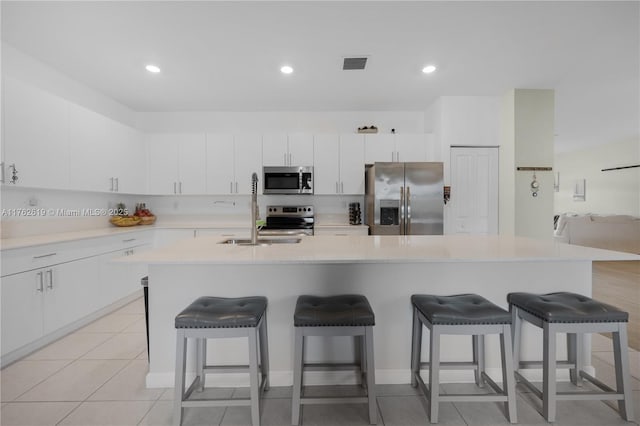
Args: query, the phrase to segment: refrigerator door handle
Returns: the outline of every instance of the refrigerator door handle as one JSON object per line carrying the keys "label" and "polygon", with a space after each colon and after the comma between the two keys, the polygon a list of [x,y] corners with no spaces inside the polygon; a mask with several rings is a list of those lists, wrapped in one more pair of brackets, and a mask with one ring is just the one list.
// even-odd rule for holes
{"label": "refrigerator door handle", "polygon": [[404,187],[400,187],[400,235],[404,235],[405,233],[405,196]]}
{"label": "refrigerator door handle", "polygon": [[408,185],[406,188],[406,223],[407,221],[406,228],[406,235],[411,235],[411,205],[410,192],[410,188]]}

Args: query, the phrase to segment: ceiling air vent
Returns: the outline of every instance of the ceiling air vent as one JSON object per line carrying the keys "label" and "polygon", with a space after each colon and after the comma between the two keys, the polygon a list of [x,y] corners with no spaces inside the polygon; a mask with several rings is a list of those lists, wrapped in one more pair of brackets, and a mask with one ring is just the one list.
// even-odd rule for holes
{"label": "ceiling air vent", "polygon": [[367,57],[346,57],[348,58],[344,58],[343,69],[344,70],[361,70],[365,69],[366,64],[367,60]]}

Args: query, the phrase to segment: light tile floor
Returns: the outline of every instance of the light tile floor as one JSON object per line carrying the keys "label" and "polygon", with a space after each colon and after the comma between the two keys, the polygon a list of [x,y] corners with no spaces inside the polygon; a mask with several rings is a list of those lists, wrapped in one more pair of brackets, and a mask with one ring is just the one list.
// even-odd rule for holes
{"label": "light tile floor", "polygon": [[[1,395],[0,424],[4,426],[74,425],[83,426],[103,425],[118,426],[148,425],[159,426],[172,424],[172,389],[147,389],[144,384],[147,367],[147,360],[143,302],[141,298],[9,366],[0,372]],[[407,385],[379,385],[377,399],[380,425],[428,425],[423,399],[416,390]],[[440,409],[440,425],[490,425],[507,424],[501,403],[442,403]],[[622,421],[610,403],[566,401],[558,404],[558,425],[606,425],[637,424]],[[368,425],[366,405],[335,405],[331,406],[305,406],[302,415],[302,425]],[[183,425],[250,425],[250,411],[245,407],[195,408],[185,410]],[[265,393],[262,418],[262,425],[290,425],[290,387],[276,387]],[[594,334],[592,359],[599,378],[610,385],[615,383],[610,339]],[[541,404],[533,395],[519,388],[517,406],[520,425],[540,425],[546,423],[540,414]],[[640,353],[630,350],[630,356],[636,412],[640,417]],[[208,388],[204,394],[220,397],[247,397],[247,388]],[[443,392],[478,392],[472,384],[442,384]]]}

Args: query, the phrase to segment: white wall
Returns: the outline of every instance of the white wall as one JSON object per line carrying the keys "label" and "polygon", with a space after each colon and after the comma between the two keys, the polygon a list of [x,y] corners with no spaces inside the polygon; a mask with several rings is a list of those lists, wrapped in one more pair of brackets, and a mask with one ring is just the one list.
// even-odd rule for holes
{"label": "white wall", "polygon": [[[556,214],[569,212],[582,213],[609,214],[620,214],[640,216],[640,168],[635,168],[602,172],[600,169],[640,164],[640,139],[630,139],[626,141],[615,142],[600,146],[578,151],[560,153],[556,155],[556,163],[555,170],[560,173],[560,190],[555,195],[555,203],[554,210]],[[574,182],[578,179],[586,179],[586,201],[573,201],[573,194]]]}
{"label": "white wall", "polygon": [[553,174],[549,171],[540,171],[535,173],[540,187],[536,197],[532,197],[531,184],[534,173],[530,171],[517,171],[517,167],[553,167],[554,155],[554,90],[516,89],[506,94],[503,100],[503,141],[501,145],[500,166],[500,233],[542,239],[551,239],[553,234]]}
{"label": "white wall", "polygon": [[333,111],[327,112],[305,111],[247,112],[228,112],[203,111],[199,112],[136,112],[136,125],[139,130],[150,133],[193,132],[215,132],[219,133],[232,132],[282,133],[293,132],[326,133],[355,133],[358,127],[374,125],[378,128],[380,133],[390,133],[393,127],[399,133],[424,133],[424,112],[420,111]]}
{"label": "white wall", "polygon": [[3,41],[1,46],[2,66],[2,75],[7,75],[47,91],[127,125],[131,126],[135,125],[135,117],[132,110],[97,91],[59,72],[45,64],[17,50]]}

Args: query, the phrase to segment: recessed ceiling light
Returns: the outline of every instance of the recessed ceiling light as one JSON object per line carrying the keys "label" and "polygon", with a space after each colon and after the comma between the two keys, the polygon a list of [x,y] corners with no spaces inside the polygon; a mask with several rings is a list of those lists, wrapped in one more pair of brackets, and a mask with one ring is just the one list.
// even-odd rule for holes
{"label": "recessed ceiling light", "polygon": [[281,67],[280,71],[285,74],[291,74],[293,72],[293,68],[290,66],[286,65]]}
{"label": "recessed ceiling light", "polygon": [[425,66],[422,70],[423,73],[427,74],[434,73],[432,72],[436,71],[436,67],[433,65],[427,65],[429,66]]}
{"label": "recessed ceiling light", "polygon": [[159,67],[155,65],[151,64],[145,66],[146,70],[152,73],[158,73],[161,71]]}

